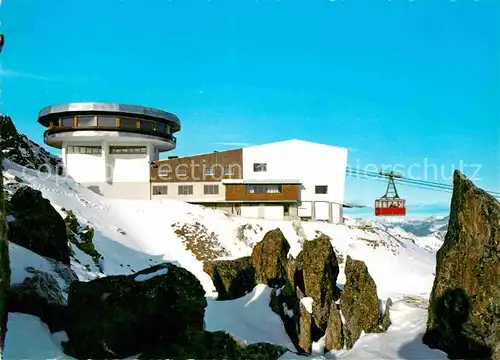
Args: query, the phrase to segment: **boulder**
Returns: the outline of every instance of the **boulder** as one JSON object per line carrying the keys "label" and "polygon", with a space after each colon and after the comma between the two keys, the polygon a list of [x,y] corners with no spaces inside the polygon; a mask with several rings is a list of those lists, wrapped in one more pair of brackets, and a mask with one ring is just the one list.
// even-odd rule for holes
{"label": "boulder", "polygon": [[9,203],[10,214],[16,219],[9,223],[9,229],[8,234],[9,240],[38,254],[45,257],[51,258],[66,264],[70,264],[70,248],[68,241],[65,222],[61,216],[52,206],[49,200],[43,197],[40,191],[25,186],[18,189],[12,197]]}
{"label": "boulder", "polygon": [[339,350],[343,348],[342,322],[341,315],[336,303],[332,302],[325,335],[325,352],[328,352],[332,350]]}
{"label": "boulder", "polygon": [[255,282],[258,284],[266,284],[272,287],[278,286],[282,286],[286,283],[287,275],[287,257],[290,246],[287,240],[279,228],[277,228],[266,233],[262,241],[255,246],[252,252],[252,263],[255,270]]}
{"label": "boulder", "polygon": [[370,275],[364,261],[354,260],[349,256],[347,256],[345,270],[346,282],[340,298],[340,307],[345,320],[345,324],[344,339],[348,348],[352,347],[359,338],[363,330],[365,333],[380,332],[379,321],[380,316],[379,303],[376,284]]}
{"label": "boulder", "polygon": [[26,267],[26,271],[30,273],[32,277],[28,277],[20,284],[13,284],[10,290],[7,307],[9,312],[18,312],[33,315],[39,317],[43,322],[47,324],[51,332],[63,331],[66,327],[66,301],[57,280],[52,274]]}
{"label": "boulder", "polygon": [[390,326],[392,324],[390,316],[390,307],[391,309],[393,303],[391,298],[389,298],[386,300],[385,307],[381,320],[381,327],[383,332],[387,331],[387,330]]}
{"label": "boulder", "polygon": [[121,358],[132,356],[176,343],[185,339],[188,329],[203,331],[204,311],[207,304],[203,287],[193,274],[185,269],[169,263],[165,263],[148,268],[131,275],[110,276],[86,282],[73,282],[70,287],[68,302],[68,324],[67,331],[69,342],[64,345],[67,354],[80,359],[97,358]]}
{"label": "boulder", "polygon": [[443,244],[436,256],[436,274],[429,302],[427,330],[423,338],[424,343],[430,347],[445,351],[450,358],[487,358],[500,359],[500,263],[500,203],[486,192],[474,186],[472,182],[457,170],[454,173],[453,191],[448,228]]}
{"label": "boulder", "polygon": [[294,285],[303,292],[305,296],[310,297],[314,300],[313,307],[313,315],[316,326],[324,332],[326,328],[330,311],[331,304],[339,298],[339,290],[336,285],[336,281],[339,273],[339,268],[334,250],[331,244],[331,239],[323,234],[315,240],[305,241],[303,245],[303,249],[297,258],[294,273]]}
{"label": "boulder", "polygon": [[246,346],[229,334],[222,331],[211,332],[188,329],[183,338],[174,343],[166,343],[154,349],[149,350],[141,354],[140,359],[223,359],[248,360],[277,359],[288,350],[276,345],[265,343],[257,343]]}
{"label": "boulder", "polygon": [[204,262],[203,269],[212,279],[215,287],[218,293],[218,300],[229,300],[239,298],[252,291],[255,285],[254,272],[252,265],[252,261],[251,257],[245,257],[233,260],[217,260]]}
{"label": "boulder", "polygon": [[306,308],[303,304],[299,302],[298,321],[298,350],[303,353],[310,354],[312,349],[313,335],[313,319],[312,315]]}
{"label": "boulder", "polygon": [[4,342],[7,329],[7,320],[8,312],[6,307],[10,283],[10,270],[9,251],[7,235],[8,229],[5,214],[5,200],[3,188],[2,156],[0,156],[0,232],[0,354],[3,352]]}

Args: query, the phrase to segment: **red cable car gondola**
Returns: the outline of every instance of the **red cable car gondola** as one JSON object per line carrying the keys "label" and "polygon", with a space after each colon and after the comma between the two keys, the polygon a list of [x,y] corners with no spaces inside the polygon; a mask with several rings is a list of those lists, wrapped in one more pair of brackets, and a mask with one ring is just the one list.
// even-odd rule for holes
{"label": "red cable car gondola", "polygon": [[402,216],[406,215],[406,200],[399,197],[394,181],[394,178],[402,178],[402,176],[394,173],[392,171],[389,173],[381,173],[381,175],[387,176],[389,179],[385,195],[379,199],[375,201],[375,216]]}

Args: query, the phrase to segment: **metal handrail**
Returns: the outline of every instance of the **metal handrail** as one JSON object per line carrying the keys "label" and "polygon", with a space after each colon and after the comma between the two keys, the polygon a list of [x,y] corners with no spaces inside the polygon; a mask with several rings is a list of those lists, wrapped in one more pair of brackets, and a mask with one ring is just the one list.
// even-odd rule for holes
{"label": "metal handrail", "polygon": [[59,133],[77,131],[113,131],[131,133],[148,135],[152,136],[161,137],[175,144],[176,144],[176,137],[170,134],[166,134],[162,132],[157,131],[138,128],[127,128],[108,126],[96,126],[94,127],[85,127],[87,128],[79,127],[55,127],[51,129],[47,129],[44,133],[44,137],[54,134]]}

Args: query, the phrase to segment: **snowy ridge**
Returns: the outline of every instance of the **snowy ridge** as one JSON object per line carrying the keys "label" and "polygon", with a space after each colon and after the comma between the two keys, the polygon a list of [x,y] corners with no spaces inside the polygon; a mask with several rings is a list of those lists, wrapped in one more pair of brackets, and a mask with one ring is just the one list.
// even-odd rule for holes
{"label": "snowy ridge", "polygon": [[[395,304],[393,308],[393,324],[385,334],[367,334],[349,351],[332,352],[335,357],[348,359],[373,358],[405,358],[400,353],[405,346],[416,353],[413,357],[440,359],[441,352],[429,350],[417,341],[425,326],[426,310],[416,303],[425,304],[432,287],[435,258],[434,250],[422,245],[426,240],[404,229],[400,225],[374,222],[369,225],[352,220],[344,225],[309,222],[301,222],[300,229],[290,221],[259,220],[239,217],[174,200],[151,201],[106,199],[69,179],[27,169],[8,160],[4,160],[5,176],[11,183],[11,192],[18,186],[28,185],[40,191],[62,215],[63,209],[72,210],[79,222],[94,227],[94,245],[103,256],[102,270],[93,265],[90,257],[76,250],[72,266],[80,280],[86,281],[102,275],[131,274],[156,264],[167,261],[181,266],[192,272],[200,281],[207,293],[208,301],[205,318],[207,331],[226,330],[243,342],[249,344],[264,341],[275,343],[294,350],[279,317],[269,309],[270,288],[261,284],[244,297],[236,300],[218,302],[211,298],[216,295],[212,280],[203,270],[203,263],[187,248],[185,239],[175,230],[183,224],[199,224],[225,252],[224,258],[233,258],[250,255],[254,244],[261,240],[266,231],[279,227],[290,243],[290,255],[295,256],[300,252],[304,238],[312,239],[323,233],[330,236],[340,264],[339,287],[345,283],[344,260],[347,255],[364,261],[376,283],[379,299],[391,297]],[[4,359],[42,359],[52,358],[67,359],[59,345],[61,334],[51,335],[47,328],[39,319],[24,314],[10,314]],[[24,269],[28,266],[54,273],[50,261],[14,244],[10,244],[10,250],[14,282],[20,283],[29,273]],[[318,358],[323,358],[321,341],[314,345]],[[293,353],[285,353],[283,359],[297,358]],[[26,336],[36,338],[36,342],[25,343]],[[436,237],[432,239],[438,244],[440,239]]]}

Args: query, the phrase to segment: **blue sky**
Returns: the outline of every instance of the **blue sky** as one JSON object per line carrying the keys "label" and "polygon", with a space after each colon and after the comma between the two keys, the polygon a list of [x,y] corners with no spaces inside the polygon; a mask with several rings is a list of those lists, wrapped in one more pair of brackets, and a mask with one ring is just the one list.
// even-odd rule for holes
{"label": "blue sky", "polygon": [[[257,1],[253,0],[147,0],[93,0],[79,1],[57,0],[4,0],[0,12],[6,42],[2,56],[2,112],[11,116],[20,130],[41,144],[43,128],[36,123],[37,112],[46,105],[75,101],[107,101],[146,105],[177,113],[183,123],[175,155],[184,155],[295,138],[350,148],[349,165],[372,170],[383,165],[401,164],[400,169],[406,173],[413,164],[413,177],[422,178],[424,164],[437,167],[437,173],[428,170],[427,180],[449,183],[452,169],[463,163],[464,172],[471,177],[481,165],[476,184],[500,192],[500,2],[496,0],[308,0]],[[400,195],[406,197],[412,213],[440,213],[448,211],[449,194],[400,186]],[[381,182],[347,178],[346,200],[369,205],[386,190]]]}

